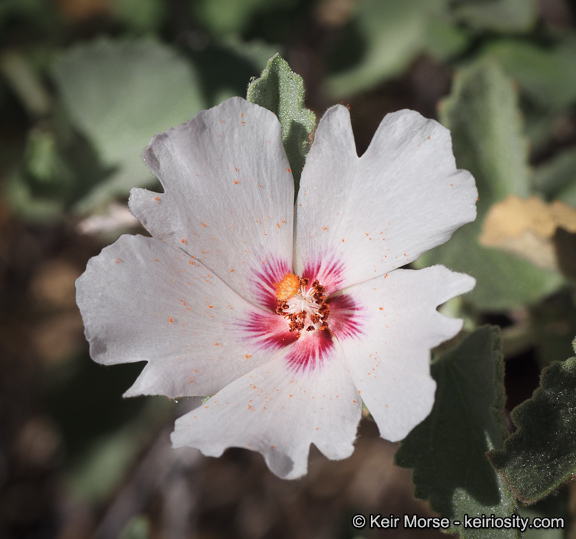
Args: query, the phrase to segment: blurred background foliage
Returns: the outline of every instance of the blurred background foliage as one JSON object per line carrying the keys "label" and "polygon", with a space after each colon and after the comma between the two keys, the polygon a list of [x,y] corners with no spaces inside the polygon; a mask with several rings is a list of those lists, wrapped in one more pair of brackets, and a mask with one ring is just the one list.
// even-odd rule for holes
{"label": "blurred background foliage", "polygon": [[[576,327],[574,304],[576,205],[576,2],[570,0],[146,0],[0,0],[0,268],[1,320],[0,333],[0,537],[247,537],[378,537],[395,531],[354,531],[349,517],[359,511],[431,514],[426,504],[413,500],[409,472],[391,466],[395,445],[379,440],[373,423],[366,419],[354,458],[333,464],[313,453],[309,477],[289,484],[271,476],[258,455],[234,449],[217,461],[169,448],[168,437],[173,417],[192,405],[155,398],[124,400],[120,397],[139,373],[139,364],[106,369],[90,362],[74,297],[74,283],[88,260],[124,231],[141,231],[125,209],[130,187],[160,187],[139,156],[150,137],[233,95],[245,96],[249,81],[260,74],[268,58],[278,51],[304,79],[308,107],[319,115],[335,101],[350,105],[359,154],[364,151],[385,112],[411,107],[451,128],[457,164],[473,172],[479,188],[479,220],[457,231],[452,241],[424,256],[415,266],[439,263],[474,275],[479,283],[473,293],[444,307],[447,313],[465,317],[469,329],[485,321],[501,326],[506,364],[507,410],[528,398],[537,385],[539,370],[553,361],[569,358]],[[511,236],[508,224],[518,217],[506,203],[510,195],[563,203],[564,218],[543,232],[539,224],[549,218],[547,210],[527,213],[521,233]],[[561,514],[576,505],[572,487],[541,508],[542,514]],[[482,239],[490,212],[502,202],[504,219],[491,245]],[[563,537],[561,529],[545,537]]]}

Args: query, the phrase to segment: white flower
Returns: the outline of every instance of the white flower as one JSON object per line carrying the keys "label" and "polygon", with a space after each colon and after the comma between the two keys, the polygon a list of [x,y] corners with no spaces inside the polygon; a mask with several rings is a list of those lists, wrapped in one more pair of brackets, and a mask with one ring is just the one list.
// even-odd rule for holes
{"label": "white flower", "polygon": [[348,110],[340,105],[330,108],[320,122],[301,179],[301,187],[294,207],[294,182],[282,144],[279,122],[272,112],[236,97],[153,139],[144,157],[167,191],[161,194],[134,188],[129,207],[153,237],[124,236],[92,260],[76,285],[92,359],[103,364],[149,361],[127,395],[212,396],[206,403],[177,420],[172,444],[199,448],[205,455],[218,456],[229,446],[243,447],[261,452],[271,470],[282,478],[296,478],[306,474],[309,446],[313,443],[330,459],[347,458],[352,452],[363,401],[374,418],[384,439],[400,440],[430,413],[436,386],[429,372],[430,349],[459,332],[462,322],[442,316],[435,307],[473,287],[474,279],[438,266],[417,271],[397,269],[449,239],[454,230],[475,218],[476,187],[470,173],[456,169],[448,130],[410,110],[386,115],[365,155],[357,157]]}

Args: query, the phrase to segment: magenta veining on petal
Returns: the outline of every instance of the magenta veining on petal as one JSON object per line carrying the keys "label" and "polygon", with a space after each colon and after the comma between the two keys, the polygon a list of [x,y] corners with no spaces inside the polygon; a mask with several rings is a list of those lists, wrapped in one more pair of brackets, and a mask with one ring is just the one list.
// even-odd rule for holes
{"label": "magenta veining on petal", "polygon": [[289,351],[286,357],[289,364],[290,370],[296,372],[320,368],[334,346],[333,335],[328,331],[316,331],[309,333],[304,333]]}
{"label": "magenta veining on petal", "polygon": [[340,340],[362,335],[362,312],[363,310],[351,296],[346,294],[331,296],[328,300],[331,309],[330,328],[331,332]]}
{"label": "magenta veining on petal", "polygon": [[362,335],[361,326],[361,309],[350,295],[340,295],[327,299],[330,309],[330,317],[328,323],[328,329],[308,332],[304,330],[291,348],[287,355],[290,367],[296,371],[302,371],[308,369],[320,368],[334,347],[334,339],[342,340]]}
{"label": "magenta veining on petal", "polygon": [[334,258],[330,258],[326,261],[319,260],[305,265],[302,278],[288,272],[286,262],[275,259],[257,272],[253,282],[261,287],[256,293],[260,301],[270,309],[253,312],[242,324],[250,344],[272,351],[291,346],[286,357],[291,369],[298,371],[320,367],[335,345],[334,338],[345,339],[360,336],[362,332],[362,308],[348,294],[326,296],[325,288],[318,277],[324,278],[333,291],[342,280],[343,264]]}
{"label": "magenta veining on petal", "polygon": [[253,293],[259,304],[263,305],[271,311],[275,311],[277,305],[276,294],[276,288],[278,284],[291,269],[288,261],[279,257],[271,256],[262,259],[262,266],[255,270],[251,282]]}
{"label": "magenta veining on petal", "polygon": [[274,351],[294,343],[298,340],[298,334],[289,331],[287,323],[275,313],[262,310],[251,312],[247,319],[241,322],[242,329],[246,332],[246,339],[251,344],[272,351]]}
{"label": "magenta veining on petal", "polygon": [[333,256],[327,254],[323,256],[319,255],[305,262],[302,274],[302,278],[308,278],[311,282],[317,279],[325,289],[327,296],[339,290],[341,284],[343,280],[344,269],[344,265],[342,261]]}

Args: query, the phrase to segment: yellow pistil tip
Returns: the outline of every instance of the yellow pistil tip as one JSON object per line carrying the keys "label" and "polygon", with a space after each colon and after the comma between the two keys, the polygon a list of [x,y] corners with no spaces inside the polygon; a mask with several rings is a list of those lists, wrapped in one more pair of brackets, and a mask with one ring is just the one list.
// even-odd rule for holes
{"label": "yellow pistil tip", "polygon": [[283,302],[287,300],[293,296],[299,291],[300,287],[300,281],[299,277],[291,273],[288,273],[277,286],[276,297],[279,302]]}

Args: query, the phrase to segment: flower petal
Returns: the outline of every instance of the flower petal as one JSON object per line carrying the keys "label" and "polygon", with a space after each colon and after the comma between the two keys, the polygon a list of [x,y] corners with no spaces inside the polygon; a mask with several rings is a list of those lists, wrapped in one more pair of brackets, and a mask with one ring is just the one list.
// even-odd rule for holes
{"label": "flower petal", "polygon": [[86,272],[77,280],[77,301],[84,320],[86,337],[90,343],[90,354],[94,360],[105,365],[143,361],[149,362],[135,383],[127,392],[127,397],[142,394],[162,394],[170,397],[211,395],[233,380],[269,360],[270,351],[256,344],[255,337],[245,329],[245,319],[257,317],[278,317],[253,306],[238,295],[209,270],[179,249],[175,249],[159,240],[137,236],[123,236],[114,244],[104,249],[100,255],[90,260]]}
{"label": "flower petal", "polygon": [[131,210],[152,235],[182,249],[199,260],[245,299],[260,305],[266,304],[258,295],[253,276],[264,267],[272,268],[273,282],[279,282],[292,267],[293,235],[293,180],[282,144],[280,124],[272,112],[239,98],[233,98],[209,110],[201,112],[192,120],[153,138],[144,155],[146,162],[162,183],[166,192],[160,195],[144,189],[132,189],[129,203]]}
{"label": "flower petal", "polygon": [[420,270],[396,270],[387,275],[349,288],[344,291],[363,309],[360,314],[362,335],[351,333],[345,334],[335,327],[335,334],[344,352],[348,368],[362,399],[377,423],[382,437],[392,441],[403,439],[413,427],[420,423],[429,413],[434,402],[435,383],[430,374],[430,349],[457,334],[462,325],[462,321],[445,317],[436,311],[436,307],[449,299],[472,289],[475,283],[474,279],[466,275],[452,272],[442,266],[434,266]]}
{"label": "flower petal", "polygon": [[317,368],[294,370],[294,364],[285,357],[299,345],[300,341],[275,357],[269,364],[259,367],[235,381],[212,397],[208,402],[177,420],[172,439],[174,447],[190,446],[200,449],[205,455],[217,457],[228,447],[241,447],[261,452],[271,471],[282,478],[291,479],[300,477],[306,473],[309,447],[312,442],[330,459],[342,459],[351,455],[361,412],[361,401],[344,364],[341,350],[336,343]]}
{"label": "flower petal", "polygon": [[297,202],[295,271],[301,275],[309,264],[317,266],[315,274],[334,272],[322,266],[341,265],[341,288],[387,273],[416,259],[424,252],[448,240],[456,229],[475,219],[477,192],[473,178],[467,171],[456,169],[449,131],[438,123],[424,118],[416,112],[404,110],[387,115],[380,125],[368,149],[362,157],[357,157],[348,109],[337,105],[328,110],[319,125],[303,171]]}

